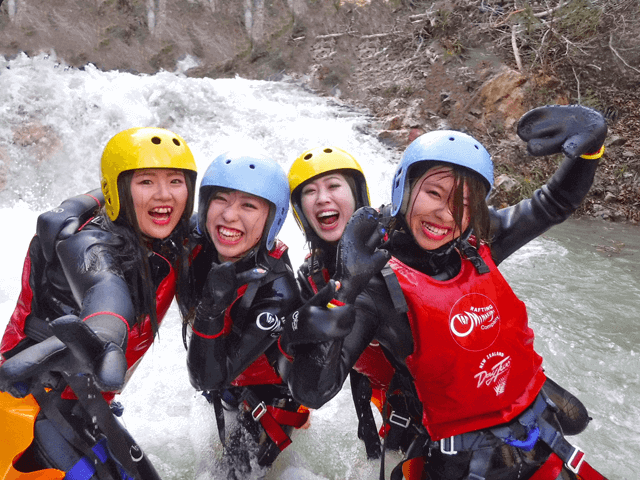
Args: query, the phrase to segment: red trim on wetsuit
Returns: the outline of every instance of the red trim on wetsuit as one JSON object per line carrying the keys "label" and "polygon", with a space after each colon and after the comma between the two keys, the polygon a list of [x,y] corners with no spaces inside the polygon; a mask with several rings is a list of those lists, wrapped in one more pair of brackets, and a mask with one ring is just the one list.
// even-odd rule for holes
{"label": "red trim on wetsuit", "polygon": [[238,288],[236,297],[228,308],[224,311],[224,321],[222,329],[216,334],[210,335],[202,333],[196,330],[192,327],[192,331],[198,336],[202,338],[209,339],[214,339],[219,337],[228,335],[232,331],[233,321],[230,314],[232,306],[243,296],[248,286],[249,285],[245,284]]}
{"label": "red trim on wetsuit", "polygon": [[[33,291],[29,282],[31,274],[31,260],[29,250],[24,261],[21,279],[22,288],[15,308],[11,316],[3,336],[0,346],[0,353],[4,354],[12,349],[21,341],[26,338],[25,327],[25,323],[27,316],[32,312]],[[4,362],[4,355],[0,360],[0,364]]]}
{"label": "red trim on wetsuit", "polygon": [[103,315],[109,315],[119,319],[123,321],[125,324],[127,328],[127,333],[129,332],[130,328],[128,321],[122,316],[113,312],[107,311],[103,311],[101,312],[96,312],[84,317],[83,321],[85,321],[96,316]]}
{"label": "red trim on wetsuit", "polygon": [[281,337],[282,339],[281,335],[278,339],[277,343],[278,347],[279,350],[286,359],[291,363],[293,362],[294,358],[294,357],[288,354],[283,348],[281,344]]}

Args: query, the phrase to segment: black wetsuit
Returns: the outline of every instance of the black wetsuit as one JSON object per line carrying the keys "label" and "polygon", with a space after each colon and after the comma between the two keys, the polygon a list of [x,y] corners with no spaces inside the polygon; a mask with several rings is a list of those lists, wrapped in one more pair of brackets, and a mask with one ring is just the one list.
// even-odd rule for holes
{"label": "black wetsuit", "polygon": [[[238,408],[240,422],[252,435],[258,447],[251,446],[238,440],[243,432],[232,431],[226,441],[226,450],[229,455],[229,467],[237,474],[245,473],[249,468],[249,451],[253,450],[261,466],[270,465],[286,445],[279,442],[282,432],[271,430],[280,428],[287,434],[291,432],[293,426],[280,423],[279,427],[267,422],[265,417],[253,420],[261,411],[260,402],[267,406],[289,412],[296,412],[300,406],[290,395],[287,385],[283,383],[277,368],[277,363],[282,361],[282,355],[277,344],[279,333],[279,320],[299,306],[301,302],[298,288],[285,245],[277,241],[270,255],[262,246],[235,263],[236,275],[259,266],[268,271],[267,276],[253,284],[249,283],[245,290],[238,289],[240,295],[224,314],[231,322],[226,322],[229,329],[224,334],[204,336],[192,333],[189,341],[187,362],[191,383],[196,389],[204,391],[207,399],[219,409],[222,401],[230,408]],[[218,263],[218,255],[212,243],[202,237],[194,236],[202,248],[192,262],[191,276],[196,300],[201,298],[211,264]],[[217,411],[218,426],[224,439],[224,417]]]}
{"label": "black wetsuit", "polygon": [[[288,376],[289,385],[296,399],[313,408],[319,408],[335,396],[340,390],[353,365],[370,342],[375,339],[380,343],[397,368],[403,369],[407,357],[414,351],[412,331],[406,314],[397,312],[386,282],[382,275],[376,275],[355,302],[355,323],[351,333],[343,340],[341,348],[311,347],[297,350],[294,361],[306,356],[304,371],[296,370],[302,374]],[[532,198],[510,207],[498,210],[490,208],[491,230],[491,252],[496,264],[500,263],[515,251],[553,226],[566,220],[577,208],[588,192],[593,180],[597,165],[596,161],[579,158],[574,160],[566,158],[549,182],[533,194]],[[407,265],[438,280],[446,280],[454,277],[460,269],[461,260],[453,242],[428,253],[417,245],[410,234],[401,230],[395,232],[384,246],[395,257]],[[434,449],[429,465],[430,478],[463,478],[469,464],[469,455],[446,456]],[[497,467],[489,478],[513,478],[515,470],[507,468],[504,461],[497,461]],[[536,447],[533,469],[549,455],[548,449]],[[526,470],[523,474],[530,475],[532,470]],[[428,376],[428,365],[423,372]]]}

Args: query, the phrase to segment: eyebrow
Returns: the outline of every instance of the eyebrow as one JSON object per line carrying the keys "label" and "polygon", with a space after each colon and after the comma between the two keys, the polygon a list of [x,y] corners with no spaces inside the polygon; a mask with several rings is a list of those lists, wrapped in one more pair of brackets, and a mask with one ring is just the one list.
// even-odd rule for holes
{"label": "eyebrow", "polygon": [[[151,170],[143,169],[145,170],[136,170],[134,173],[134,177],[149,176],[158,176],[160,172],[156,171],[155,169]],[[178,169],[161,169],[166,171],[170,175],[179,175],[184,176],[184,172]]]}

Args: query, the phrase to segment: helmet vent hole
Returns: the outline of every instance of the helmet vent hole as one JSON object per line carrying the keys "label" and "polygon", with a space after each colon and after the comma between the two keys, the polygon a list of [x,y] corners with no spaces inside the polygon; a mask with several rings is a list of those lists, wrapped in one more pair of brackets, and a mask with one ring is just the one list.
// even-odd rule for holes
{"label": "helmet vent hole", "polygon": [[225,162],[225,164],[230,164],[231,162],[230,158],[229,160],[228,158]]}
{"label": "helmet vent hole", "polygon": [[326,153],[332,153],[333,150],[330,148],[325,148],[324,151]]}
{"label": "helmet vent hole", "polygon": [[151,138],[151,142],[156,145],[159,145],[161,143],[161,139],[159,137],[155,136]]}
{"label": "helmet vent hole", "polygon": [[255,169],[255,165],[254,164],[250,164],[249,167],[251,169]]}
{"label": "helmet vent hole", "polygon": [[479,146],[478,145],[474,145],[475,149],[478,150],[479,150]]}
{"label": "helmet vent hole", "polygon": [[454,141],[456,139],[453,137],[449,137],[450,142],[451,141]]}
{"label": "helmet vent hole", "polygon": [[172,139],[173,143],[177,146],[180,146],[181,145],[179,140],[175,138]]}
{"label": "helmet vent hole", "polygon": [[310,160],[312,158],[313,154],[309,153],[310,154],[305,155],[304,159],[306,160]]}

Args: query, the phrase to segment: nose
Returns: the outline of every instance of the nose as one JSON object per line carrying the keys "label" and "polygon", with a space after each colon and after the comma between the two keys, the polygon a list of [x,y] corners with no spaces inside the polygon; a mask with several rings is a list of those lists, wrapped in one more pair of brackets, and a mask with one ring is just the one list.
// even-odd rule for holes
{"label": "nose", "polygon": [[157,187],[153,195],[158,199],[164,200],[171,198],[171,194],[170,185],[167,181],[162,180],[156,183]]}
{"label": "nose", "polygon": [[434,209],[437,216],[443,219],[449,220],[453,218],[452,207],[448,199],[442,199],[437,205],[435,209]]}
{"label": "nose", "polygon": [[318,188],[318,194],[316,199],[316,203],[319,204],[328,203],[329,201],[329,190],[323,187]]}
{"label": "nose", "polygon": [[238,218],[238,202],[233,201],[233,202],[228,203],[225,207],[222,212],[222,217],[224,221],[228,222],[232,222]]}

